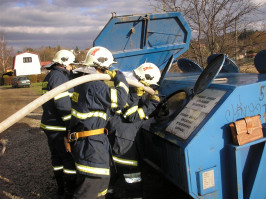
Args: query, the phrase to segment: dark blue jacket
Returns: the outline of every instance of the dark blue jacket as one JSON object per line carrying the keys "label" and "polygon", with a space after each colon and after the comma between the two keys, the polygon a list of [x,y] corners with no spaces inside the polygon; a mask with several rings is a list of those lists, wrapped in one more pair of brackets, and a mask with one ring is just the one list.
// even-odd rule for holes
{"label": "dark blue jacket", "polygon": [[137,156],[137,152],[132,150],[136,147],[132,147],[135,143],[136,136],[144,122],[154,111],[158,105],[159,101],[154,99],[150,95],[146,93],[141,97],[137,96],[136,92],[134,87],[130,87],[127,104],[127,106],[119,112],[117,112],[111,117],[109,125],[108,124],[110,142],[112,146],[113,156],[115,162],[121,165],[138,166],[138,161],[136,160]]}
{"label": "dark blue jacket", "polygon": [[[114,80],[113,79],[115,87],[111,88],[103,81],[96,81],[85,83],[74,88],[74,91],[72,99],[72,115],[70,125],[71,132],[77,132],[105,128],[109,119],[111,110],[115,110],[123,108],[126,104],[128,93],[128,84],[124,76],[121,72],[117,71]],[[106,134],[100,134],[78,139],[76,142],[71,143],[72,154],[75,161],[78,173],[86,175],[102,177],[108,176],[110,174],[109,167],[109,159],[110,155],[109,153],[110,147],[108,139]]]}
{"label": "dark blue jacket", "polygon": [[[43,111],[43,113],[41,121],[41,128],[45,130],[52,131],[62,131],[62,132],[66,131],[68,125],[70,121],[71,115],[71,98],[73,90],[74,89],[71,89],[58,95],[52,99],[42,105]],[[49,91],[66,82],[69,81],[70,73],[69,71],[63,68],[60,68],[55,65],[47,75],[43,81],[42,88],[42,93],[44,94]]]}

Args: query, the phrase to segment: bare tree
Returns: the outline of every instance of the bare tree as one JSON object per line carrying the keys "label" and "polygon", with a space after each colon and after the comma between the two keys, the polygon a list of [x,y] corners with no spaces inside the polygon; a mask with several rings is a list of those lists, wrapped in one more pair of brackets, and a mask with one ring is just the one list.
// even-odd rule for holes
{"label": "bare tree", "polygon": [[14,51],[12,47],[8,48],[7,45],[7,43],[5,39],[5,34],[1,33],[3,34],[0,34],[0,71],[4,72],[8,71],[7,70],[10,66],[12,62],[12,59]]}
{"label": "bare tree", "polygon": [[225,53],[230,55],[236,57],[238,48],[237,38],[241,32],[251,21],[249,21],[251,15],[256,14],[261,4],[248,0],[150,0],[151,6],[157,11],[178,11],[182,13],[192,29],[192,36],[193,41],[190,45],[191,49],[195,55],[198,63],[202,66],[206,63],[206,57],[211,54],[216,53]]}

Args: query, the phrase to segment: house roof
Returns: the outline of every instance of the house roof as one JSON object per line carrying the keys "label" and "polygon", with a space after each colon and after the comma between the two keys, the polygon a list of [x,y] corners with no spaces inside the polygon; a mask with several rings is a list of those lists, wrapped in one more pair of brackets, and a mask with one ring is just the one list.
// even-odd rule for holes
{"label": "house roof", "polygon": [[42,67],[43,67],[51,63],[51,61],[42,61],[44,62],[40,62],[41,66]]}
{"label": "house roof", "polygon": [[26,52],[22,52],[15,55],[16,56],[27,53],[32,54],[38,55],[39,57],[39,54],[38,53],[34,53],[27,51]]}

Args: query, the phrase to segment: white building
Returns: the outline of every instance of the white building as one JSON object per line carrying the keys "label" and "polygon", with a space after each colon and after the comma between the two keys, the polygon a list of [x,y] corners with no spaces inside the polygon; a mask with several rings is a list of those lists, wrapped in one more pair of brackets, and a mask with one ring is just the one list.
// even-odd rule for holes
{"label": "white building", "polygon": [[14,71],[16,76],[27,75],[41,74],[41,66],[40,62],[39,55],[34,53],[25,52],[23,53],[18,54],[15,56],[13,69]]}

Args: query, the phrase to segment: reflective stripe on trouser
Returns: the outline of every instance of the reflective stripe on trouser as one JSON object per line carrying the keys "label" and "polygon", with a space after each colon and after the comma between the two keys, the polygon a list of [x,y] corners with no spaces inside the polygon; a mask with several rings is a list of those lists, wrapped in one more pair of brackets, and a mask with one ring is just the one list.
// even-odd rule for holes
{"label": "reflective stripe on trouser", "polygon": [[89,199],[104,198],[105,194],[106,196],[108,185],[110,180],[110,176],[104,177],[106,178],[94,177],[88,176],[80,174],[77,174],[77,179],[80,180],[79,183],[74,195],[74,198],[81,199]]}
{"label": "reflective stripe on trouser", "polygon": [[63,170],[64,174],[76,174],[76,170],[69,169],[65,169],[65,167]]}
{"label": "reflective stripe on trouser", "polygon": [[130,183],[137,183],[142,181],[141,174],[141,172],[136,172],[138,173],[123,174],[123,175],[124,176],[126,183],[132,184]]}
{"label": "reflective stripe on trouser", "polygon": [[131,160],[119,158],[115,156],[113,156],[113,160],[117,163],[128,166],[138,166],[138,161],[134,160]]}
{"label": "reflective stripe on trouser", "polygon": [[87,166],[76,163],[75,162],[76,168],[77,170],[84,173],[95,175],[104,175],[109,176],[110,174],[110,169],[106,168],[102,168]]}
{"label": "reflective stripe on trouser", "polygon": [[76,174],[76,170],[75,163],[71,154],[67,152],[66,152],[64,144],[64,132],[57,132],[44,130],[45,133],[48,139],[48,143],[51,154],[52,165],[53,169],[54,172],[61,171],[66,175],[74,175]]}
{"label": "reflective stripe on trouser", "polygon": [[140,171],[138,172],[134,172],[136,173],[131,172],[127,173],[123,173],[123,176],[125,181],[125,185],[124,185],[126,192],[126,198],[132,199],[135,198],[142,198],[143,196],[143,188],[142,183],[141,172]]}
{"label": "reflective stripe on trouser", "polygon": [[63,166],[53,166],[53,171],[58,171],[63,170]]}
{"label": "reflective stripe on trouser", "polygon": [[[143,195],[142,181],[141,174],[141,169],[140,167],[130,166],[120,165],[116,165],[116,168],[112,167],[111,168],[111,177],[109,187],[109,189],[115,188],[113,189],[116,190],[116,185],[119,184],[119,190],[124,192],[119,193],[119,198],[131,199],[134,198],[141,198]],[[112,195],[110,191],[110,197],[118,198],[117,197],[117,191],[114,191],[114,195],[113,193]]]}
{"label": "reflective stripe on trouser", "polygon": [[105,196],[107,193],[108,189],[103,190],[102,192],[98,193],[97,197]]}

